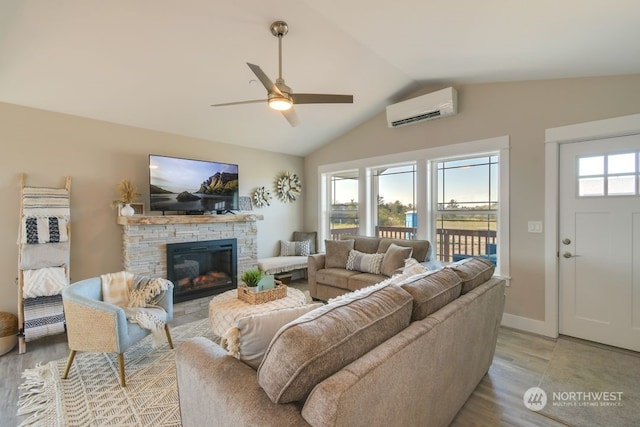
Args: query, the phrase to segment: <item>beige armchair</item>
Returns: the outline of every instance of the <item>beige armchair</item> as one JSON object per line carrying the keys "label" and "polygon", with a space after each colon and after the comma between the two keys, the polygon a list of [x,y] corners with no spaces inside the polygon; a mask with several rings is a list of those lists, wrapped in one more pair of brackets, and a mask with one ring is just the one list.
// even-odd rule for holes
{"label": "beige armchair", "polygon": [[[104,302],[102,296],[102,284],[100,276],[76,282],[65,289],[62,294],[66,320],[68,341],[70,352],[67,364],[62,378],[66,379],[77,351],[98,352],[116,352],[118,357],[120,380],[121,387],[125,386],[124,352],[130,347],[149,334],[149,330],[127,321],[124,309],[116,305]],[[167,314],[167,322],[171,320],[173,315],[173,294],[171,288],[159,303],[165,310]],[[164,327],[169,347],[173,349],[173,345],[168,325]]]}

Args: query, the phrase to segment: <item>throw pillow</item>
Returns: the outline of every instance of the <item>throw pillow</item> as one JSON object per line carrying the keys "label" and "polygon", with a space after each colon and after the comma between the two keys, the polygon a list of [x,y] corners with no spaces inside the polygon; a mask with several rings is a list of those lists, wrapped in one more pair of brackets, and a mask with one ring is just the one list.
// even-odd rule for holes
{"label": "throw pillow", "polygon": [[402,274],[409,276],[424,273],[430,270],[413,258],[407,258],[405,261],[403,272]]}
{"label": "throw pillow", "polygon": [[325,268],[346,268],[346,265],[349,253],[354,248],[354,240],[325,240],[326,255],[325,256]]}
{"label": "throw pillow", "polygon": [[440,270],[428,272],[413,276],[398,285],[413,296],[413,300],[412,321],[422,320],[447,304],[460,296],[462,286],[462,282],[459,276],[450,269],[445,268]]}
{"label": "throw pillow", "polygon": [[373,288],[370,292],[356,293],[321,307],[289,323],[278,331],[272,341],[258,370],[258,383],[274,403],[282,403],[303,401],[317,384],[335,373],[408,326],[410,322],[412,303],[412,296],[394,284],[380,288]]}
{"label": "throw pillow", "polygon": [[397,269],[403,267],[406,259],[411,257],[413,249],[410,247],[405,247],[397,245],[392,243],[387,250],[384,255],[381,267],[381,273],[387,276],[391,277]]}
{"label": "throw pillow", "polygon": [[489,260],[479,257],[473,257],[471,258],[467,258],[449,265],[448,267],[458,274],[462,280],[462,289],[461,294],[465,294],[492,277],[496,267]]}
{"label": "throw pillow", "polygon": [[295,231],[293,234],[293,241],[304,241],[308,240],[310,242],[309,251],[311,255],[317,253],[317,244],[316,246],[317,238],[317,232],[303,232]]}
{"label": "throw pillow", "polygon": [[285,308],[248,316],[238,319],[236,328],[231,328],[225,336],[228,344],[229,354],[237,358],[253,368],[257,370],[263,358],[267,348],[273,337],[282,326],[315,309],[324,305],[321,303],[315,303],[297,307]]}
{"label": "throw pillow", "polygon": [[285,241],[281,240],[281,247],[280,256],[306,256],[310,255],[310,240],[302,241]]}
{"label": "throw pillow", "polygon": [[381,274],[381,265],[384,255],[385,254],[367,254],[354,250],[350,250],[346,265],[346,269],[349,270],[370,273],[377,274]]}

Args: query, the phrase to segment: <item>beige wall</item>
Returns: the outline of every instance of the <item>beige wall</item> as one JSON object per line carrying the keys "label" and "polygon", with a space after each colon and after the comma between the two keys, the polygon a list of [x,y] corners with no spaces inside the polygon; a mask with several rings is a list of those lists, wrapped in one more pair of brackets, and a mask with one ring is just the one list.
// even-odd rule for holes
{"label": "beige wall", "polygon": [[[510,137],[510,235],[511,286],[507,291],[506,313],[536,320],[545,320],[544,296],[544,247],[543,234],[527,233],[527,221],[544,219],[544,135],[547,128],[640,113],[640,75],[626,76],[468,85],[458,86],[459,115],[395,129],[388,129],[384,112],[323,147],[305,158],[305,180],[307,191],[305,202],[305,226],[310,229],[318,225],[318,167],[323,165],[464,142],[506,135]],[[423,88],[420,93],[427,93],[447,86]]]}
{"label": "beige wall", "polygon": [[[147,157],[149,153],[234,163],[239,165],[241,195],[249,195],[257,185],[272,189],[277,175],[285,170],[303,174],[303,158],[201,140],[7,104],[0,103],[0,142],[2,146],[2,167],[0,171],[0,241],[0,311],[17,312],[17,289],[16,285],[18,252],[16,242],[19,223],[20,173],[27,173],[26,185],[63,187],[65,175],[71,176],[71,208],[72,212],[71,277],[72,281],[122,269],[121,256],[121,227],[116,224],[116,212],[109,207],[110,201],[118,197],[115,187],[120,180],[128,178],[137,184],[148,211],[148,180]],[[278,252],[280,239],[290,239],[292,232],[302,228],[302,217],[305,194],[303,186],[303,198],[292,204],[286,204],[274,199],[269,207],[254,209],[254,213],[262,214],[266,218],[258,223],[258,256],[272,256]]]}

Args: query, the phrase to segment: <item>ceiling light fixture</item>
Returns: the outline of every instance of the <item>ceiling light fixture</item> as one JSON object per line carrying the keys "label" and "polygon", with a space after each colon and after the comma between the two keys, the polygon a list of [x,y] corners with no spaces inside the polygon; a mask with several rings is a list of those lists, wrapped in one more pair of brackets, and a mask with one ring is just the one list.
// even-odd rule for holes
{"label": "ceiling light fixture", "polygon": [[269,107],[275,110],[281,111],[290,110],[293,104],[293,101],[285,95],[281,96],[277,95],[269,96],[268,103]]}

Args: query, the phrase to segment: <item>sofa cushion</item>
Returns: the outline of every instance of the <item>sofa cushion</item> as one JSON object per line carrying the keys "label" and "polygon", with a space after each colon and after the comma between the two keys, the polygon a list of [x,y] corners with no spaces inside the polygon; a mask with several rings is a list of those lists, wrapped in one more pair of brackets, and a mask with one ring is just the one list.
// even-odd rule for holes
{"label": "sofa cushion", "polygon": [[349,253],[354,247],[354,241],[349,239],[350,240],[325,240],[325,247],[326,251],[325,262],[325,268],[346,268],[346,265]]}
{"label": "sofa cushion", "polygon": [[392,243],[385,252],[381,267],[381,273],[389,277],[393,275],[396,270],[403,267],[406,259],[411,257],[413,248],[400,246]]}
{"label": "sofa cushion", "polygon": [[363,273],[359,272],[351,277],[349,277],[347,285],[348,290],[353,291],[359,290],[365,287],[377,284],[389,279],[389,278],[383,275],[379,275],[370,273]]}
{"label": "sofa cushion", "polygon": [[281,240],[281,245],[280,256],[306,256],[310,255],[310,240],[300,241],[287,241]]}
{"label": "sofa cushion", "polygon": [[464,259],[449,265],[448,268],[450,268],[462,278],[462,287],[461,294],[465,294],[484,282],[488,280],[493,276],[495,269],[495,265],[488,260],[480,257],[473,257]]}
{"label": "sofa cushion", "polygon": [[410,322],[413,297],[396,285],[383,285],[348,294],[289,323],[278,331],[268,348],[262,363],[258,370],[258,383],[274,403],[284,403],[304,400],[315,385],[322,381],[408,326]]}
{"label": "sofa cushion", "polygon": [[349,270],[377,274],[381,274],[381,265],[384,255],[385,254],[369,254],[354,250],[350,250],[346,265],[347,270]]}
{"label": "sofa cushion", "polygon": [[253,368],[257,370],[264,356],[266,350],[273,337],[281,327],[306,313],[324,305],[321,303],[315,303],[296,307],[285,308],[243,317],[237,321],[237,326],[231,329],[226,337],[228,344],[229,354],[239,359]]}
{"label": "sofa cushion", "polygon": [[380,238],[376,237],[366,236],[354,236],[346,235],[341,238],[346,239],[354,239],[354,249],[366,253],[376,253],[380,242]]}
{"label": "sofa cushion", "polygon": [[381,253],[385,253],[390,245],[393,244],[406,247],[412,247],[413,249],[411,256],[421,263],[429,260],[431,252],[431,243],[427,240],[409,240],[401,239],[381,238],[377,252]]}
{"label": "sofa cushion", "polygon": [[314,254],[317,253],[317,232],[305,232],[295,231],[293,234],[293,241],[310,241],[310,254]]}
{"label": "sofa cushion", "polygon": [[[343,289],[349,289],[349,282],[352,277],[358,275],[363,274],[359,272],[346,270],[345,268],[326,268],[317,271],[316,276],[316,282],[326,285]],[[380,281],[378,280],[376,283]]]}
{"label": "sofa cushion", "polygon": [[462,286],[462,280],[456,273],[446,267],[440,270],[427,272],[412,276],[398,285],[413,296],[413,300],[412,321],[422,320],[431,314],[457,298],[460,294]]}

